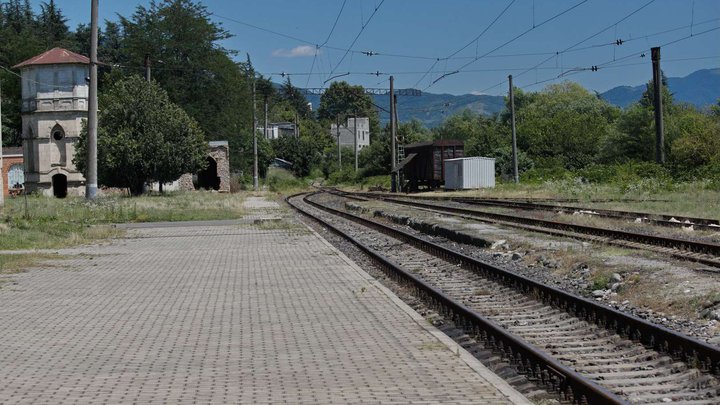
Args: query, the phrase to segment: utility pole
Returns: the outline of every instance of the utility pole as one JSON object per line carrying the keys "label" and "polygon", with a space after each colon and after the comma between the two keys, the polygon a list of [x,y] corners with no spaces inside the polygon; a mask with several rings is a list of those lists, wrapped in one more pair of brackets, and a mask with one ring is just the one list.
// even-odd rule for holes
{"label": "utility pole", "polygon": [[149,83],[151,82],[151,65],[150,54],[146,52],[144,60],[145,76],[146,81]]}
{"label": "utility pole", "polygon": [[512,75],[508,75],[509,83],[509,96],[511,119],[512,146],[513,171],[514,181],[517,185],[519,183],[518,162],[517,144],[516,131],[515,114],[514,99],[514,92],[512,79]]}
{"label": "utility pole", "polygon": [[254,161],[253,166],[253,187],[254,191],[257,191],[259,187],[258,164],[257,136],[257,130],[256,107],[256,87],[254,71],[252,71],[252,119],[253,149],[253,157]]}
{"label": "utility pole", "polygon": [[342,170],[342,158],[341,153],[340,132],[340,116],[339,113],[336,117],[336,131],[338,146],[338,158],[339,170]]}
{"label": "utility pole", "polygon": [[359,171],[358,170],[358,149],[357,128],[357,112],[355,112],[353,120],[353,126],[354,146],[354,150],[355,168],[355,172]]}
{"label": "utility pole", "polygon": [[98,112],[97,87],[97,58],[98,36],[98,0],[91,0],[91,22],[90,67],[89,99],[88,108],[88,145],[86,191],[86,199],[91,200],[96,198],[98,182],[97,163],[97,140],[98,120],[97,116]]}
{"label": "utility pole", "polygon": [[295,121],[295,137],[298,138],[299,138],[300,134],[299,121],[297,112],[296,111],[294,115]]}
{"label": "utility pole", "polygon": [[3,170],[4,166],[3,161],[2,132],[2,81],[0,78],[0,207],[4,206],[4,177]]}
{"label": "utility pole", "polygon": [[662,100],[662,75],[660,67],[660,47],[653,47],[651,50],[651,55],[653,70],[654,98],[656,141],[656,162],[660,164],[665,164],[664,138],[663,109]]}
{"label": "utility pole", "polygon": [[268,128],[268,97],[266,93],[264,96],[264,135],[265,139],[269,139]]}
{"label": "utility pole", "polygon": [[394,86],[394,77],[390,75],[390,92],[389,90],[390,98],[390,115],[391,137],[391,192],[397,192],[397,173],[395,172],[396,168],[396,143],[395,120]]}

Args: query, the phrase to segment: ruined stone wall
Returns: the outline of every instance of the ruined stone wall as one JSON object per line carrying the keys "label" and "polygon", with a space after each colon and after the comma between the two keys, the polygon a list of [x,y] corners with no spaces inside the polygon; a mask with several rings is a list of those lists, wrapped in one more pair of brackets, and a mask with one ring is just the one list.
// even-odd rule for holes
{"label": "ruined stone wall", "polygon": [[211,148],[209,156],[215,160],[217,164],[217,174],[220,179],[220,185],[219,192],[230,192],[230,176],[229,153],[227,146],[217,146]]}

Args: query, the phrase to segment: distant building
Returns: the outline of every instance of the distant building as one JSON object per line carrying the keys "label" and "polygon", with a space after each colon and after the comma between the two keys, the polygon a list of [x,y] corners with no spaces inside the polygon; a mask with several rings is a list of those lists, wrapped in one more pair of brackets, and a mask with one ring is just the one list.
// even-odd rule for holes
{"label": "distant building", "polygon": [[8,197],[10,190],[21,190],[24,186],[23,148],[19,147],[4,147],[2,150],[2,164],[3,188],[3,195]]}
{"label": "distant building", "polygon": [[[370,145],[370,125],[368,117],[357,117],[357,127],[354,126],[355,122],[355,118],[348,118],[346,125],[341,125],[339,131],[340,145],[353,148],[355,143],[354,138],[353,131],[356,131],[358,151]],[[331,137],[337,142],[338,136],[337,124],[331,124],[330,133]]]}
{"label": "distant building", "polygon": [[21,106],[24,161],[24,179],[27,192],[37,192],[62,198],[69,194],[84,195],[84,176],[74,167],[75,144],[79,137],[83,120],[87,120],[88,108],[88,84],[86,80],[89,69],[89,58],[61,48],[54,48],[46,52],[18,64],[12,68],[20,70],[22,79],[22,102]]}
{"label": "distant building", "polygon": [[[268,123],[267,134],[263,135],[268,139],[277,139],[281,137],[288,136],[297,136],[296,129],[296,125],[291,122],[279,122],[275,123]],[[265,128],[260,125],[257,129],[260,133],[264,133]]]}

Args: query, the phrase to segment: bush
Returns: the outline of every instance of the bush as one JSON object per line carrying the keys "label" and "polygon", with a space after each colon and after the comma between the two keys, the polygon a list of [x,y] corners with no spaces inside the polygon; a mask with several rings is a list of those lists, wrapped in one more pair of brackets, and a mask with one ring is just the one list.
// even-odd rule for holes
{"label": "bush", "polygon": [[361,186],[364,188],[375,187],[379,186],[387,189],[391,189],[391,175],[378,175],[374,176],[366,177],[361,180]]}
{"label": "bush", "polygon": [[544,168],[536,167],[521,174],[521,183],[540,184],[547,181],[568,180],[572,180],[574,176],[573,173],[561,167],[554,167]]}
{"label": "bush", "polygon": [[358,182],[359,177],[352,166],[343,166],[342,170],[333,172],[329,174],[327,181],[327,185],[349,184],[353,184]]}
{"label": "bush", "polygon": [[270,191],[277,192],[281,192],[293,189],[306,188],[308,185],[306,181],[296,177],[290,172],[284,169],[276,168],[270,168],[264,182],[268,187]]}

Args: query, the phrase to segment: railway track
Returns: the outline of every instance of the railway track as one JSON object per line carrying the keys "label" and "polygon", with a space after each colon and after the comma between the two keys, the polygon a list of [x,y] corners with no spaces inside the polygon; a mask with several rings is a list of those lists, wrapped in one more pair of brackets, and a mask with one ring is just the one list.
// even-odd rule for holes
{"label": "railway track", "polygon": [[452,198],[452,201],[466,204],[484,206],[491,206],[525,210],[546,211],[562,213],[580,213],[586,215],[630,221],[672,227],[693,227],[693,229],[700,230],[720,231],[720,220],[713,219],[671,215],[657,214],[643,212],[601,209],[564,205],[545,204],[541,203],[507,200],[490,200],[478,198]]}
{"label": "railway track", "polygon": [[[412,198],[427,201],[451,201],[470,205],[489,206],[526,210],[545,211],[564,213],[580,213],[586,215],[630,221],[672,227],[692,227],[697,230],[720,231],[720,220],[714,219],[650,213],[646,212],[615,210],[592,208],[573,205],[561,205],[565,203],[577,203],[581,201],[574,199],[536,199],[473,197],[427,197],[413,196]],[[363,195],[370,198],[378,196],[385,197],[397,197],[397,195],[382,193],[354,193],[358,195]],[[605,200],[597,199],[588,202],[610,202],[625,201],[630,202],[634,200]],[[666,201],[664,200],[645,200],[649,201]]]}
{"label": "railway track", "polygon": [[395,279],[412,286],[416,295],[491,348],[497,351],[521,372],[544,383],[575,403],[605,404],[610,403],[657,403],[716,404],[720,402],[717,375],[720,371],[720,351],[715,347],[596,303],[526,278],[377,222],[313,202],[304,195],[288,198],[290,205],[346,238],[371,257]]}
{"label": "railway track", "polygon": [[371,198],[444,214],[466,218],[543,233],[593,241],[601,243],[636,249],[650,250],[684,260],[690,260],[720,269],[720,244],[641,233],[593,226],[575,224],[564,222],[530,218],[525,216],[490,212],[473,209],[456,207],[421,201],[367,193],[350,193],[333,191],[341,196],[356,198]]}

